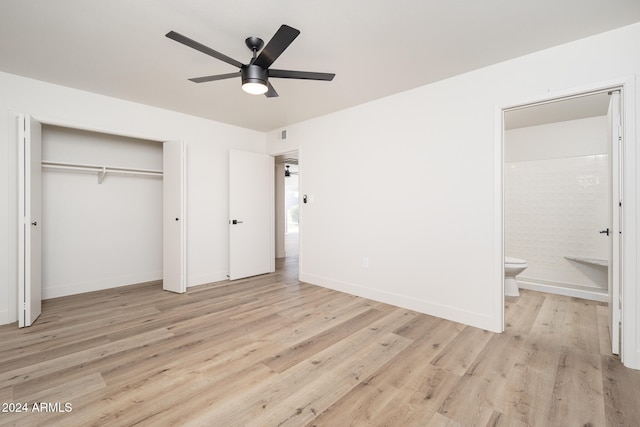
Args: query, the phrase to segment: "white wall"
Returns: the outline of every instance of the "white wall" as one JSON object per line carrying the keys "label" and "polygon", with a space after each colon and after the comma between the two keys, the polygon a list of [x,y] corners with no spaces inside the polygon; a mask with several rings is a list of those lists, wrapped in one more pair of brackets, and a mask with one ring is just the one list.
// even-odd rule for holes
{"label": "white wall", "polygon": [[[598,232],[608,227],[609,187],[608,158],[605,154],[505,163],[505,211],[504,215],[505,231],[505,255],[526,259],[528,268],[517,277],[523,288],[528,288],[529,284],[548,285],[566,288],[607,291],[607,267],[609,237]],[[602,259],[604,267],[574,259]],[[565,295],[574,295],[566,290]]]}
{"label": "white wall", "polygon": [[230,148],[264,153],[265,147],[264,134],[179,113],[85,92],[0,72],[0,185],[0,200],[7,201],[0,204],[0,293],[0,324],[16,321],[17,288],[16,179],[15,122],[13,118],[16,112],[25,112],[40,118],[48,118],[52,121],[77,124],[77,127],[88,128],[153,140],[184,140],[187,145],[187,252],[187,273],[189,286],[225,279],[228,272],[228,152]]}
{"label": "white wall", "polygon": [[[498,121],[501,108],[619,78],[640,73],[640,56],[636,53],[640,40],[640,23],[620,29],[505,62],[333,114],[287,127],[287,141],[277,139],[279,129],[268,134],[267,149],[273,153],[300,148],[300,164],[304,171],[301,193],[313,195],[314,202],[301,207],[301,280],[385,301],[491,330],[502,329],[502,297],[499,290],[502,282],[501,178],[502,158]],[[337,161],[350,166],[335,174]],[[636,162],[634,148],[626,153]],[[369,268],[362,267],[364,257],[369,258]],[[634,317],[633,322],[640,333],[640,321]],[[633,304],[638,304],[636,293],[632,293]]]}
{"label": "white wall", "polygon": [[[162,279],[163,230],[162,225],[163,187],[162,177],[108,174],[100,184],[97,173],[92,173],[44,168],[42,176],[42,294],[44,299]],[[50,161],[159,170],[163,167],[163,143],[52,126],[44,125],[42,135],[43,159]]]}

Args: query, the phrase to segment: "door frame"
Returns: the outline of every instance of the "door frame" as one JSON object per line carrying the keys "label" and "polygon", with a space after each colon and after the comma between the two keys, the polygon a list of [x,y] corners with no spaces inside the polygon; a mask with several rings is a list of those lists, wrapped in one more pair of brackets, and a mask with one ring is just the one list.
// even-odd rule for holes
{"label": "door frame", "polygon": [[[167,142],[184,141],[173,137],[164,137],[156,135],[142,134],[127,132],[109,127],[101,127],[80,122],[36,114],[32,114],[22,111],[10,111],[9,114],[17,119],[22,115],[28,116],[42,125],[47,125],[112,135],[146,140],[163,144]],[[8,320],[17,321],[19,313],[18,306],[19,284],[16,279],[16,285],[13,289],[9,291],[9,298],[15,298],[14,311],[10,311]],[[187,250],[186,241],[187,219],[185,214],[185,220],[182,224],[184,228],[183,241],[183,252],[181,257],[184,262],[183,270],[184,272],[184,281],[185,287],[187,282],[186,268]],[[186,168],[183,172],[183,181],[185,188],[184,196],[182,199],[183,204],[182,211],[186,213],[186,184],[187,173]],[[14,246],[17,252],[22,244],[17,232]],[[19,130],[17,126],[13,129],[13,139],[10,140],[17,142],[19,135]],[[16,211],[14,223],[18,227],[20,219],[17,211]],[[14,171],[17,185],[17,177],[18,169],[16,164]],[[20,260],[16,251],[16,268],[19,268],[18,261]],[[16,204],[18,195],[16,192]],[[184,161],[186,162],[186,153]],[[15,149],[18,149],[17,144]]]}
{"label": "door frame", "polygon": [[494,258],[496,262],[493,269],[496,284],[493,297],[496,319],[496,330],[504,331],[504,152],[504,112],[511,109],[521,108],[529,105],[553,102],[597,92],[612,90],[620,90],[622,95],[622,127],[623,141],[620,155],[622,159],[622,180],[621,184],[623,199],[621,229],[623,233],[620,279],[620,290],[622,297],[621,317],[622,321],[620,358],[625,366],[640,370],[640,353],[637,348],[638,342],[637,338],[638,322],[635,314],[639,308],[638,291],[635,285],[637,281],[637,252],[636,247],[638,228],[636,207],[638,184],[636,180],[636,172],[640,164],[640,152],[636,147],[636,99],[640,98],[635,83],[635,76],[628,77],[602,82],[571,89],[543,94],[520,101],[494,107],[494,163],[495,167],[494,186],[495,201],[494,206]]}

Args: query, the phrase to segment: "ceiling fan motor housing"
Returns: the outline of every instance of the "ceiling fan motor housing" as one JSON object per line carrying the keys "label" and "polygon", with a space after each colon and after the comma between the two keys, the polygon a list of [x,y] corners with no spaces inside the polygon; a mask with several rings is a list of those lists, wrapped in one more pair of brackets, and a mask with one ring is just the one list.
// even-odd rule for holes
{"label": "ceiling fan motor housing", "polygon": [[257,65],[248,64],[250,65],[245,65],[241,68],[241,72],[242,84],[251,83],[255,83],[262,84],[266,86],[268,81],[268,74],[267,69],[261,67]]}

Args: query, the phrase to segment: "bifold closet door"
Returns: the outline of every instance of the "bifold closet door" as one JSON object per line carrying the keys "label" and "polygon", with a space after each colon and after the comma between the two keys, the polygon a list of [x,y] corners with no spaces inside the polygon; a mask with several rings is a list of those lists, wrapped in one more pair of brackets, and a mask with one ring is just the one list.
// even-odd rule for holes
{"label": "bifold closet door", "polygon": [[41,250],[42,227],[41,218],[42,192],[41,165],[42,129],[41,124],[28,115],[21,114],[18,118],[18,182],[19,188],[18,193],[19,213],[18,260],[19,264],[18,279],[18,321],[19,327],[31,326],[41,313],[41,281],[42,273]]}
{"label": "bifold closet door", "polygon": [[163,289],[171,292],[182,293],[186,292],[186,151],[185,144],[181,141],[172,141],[163,143]]}

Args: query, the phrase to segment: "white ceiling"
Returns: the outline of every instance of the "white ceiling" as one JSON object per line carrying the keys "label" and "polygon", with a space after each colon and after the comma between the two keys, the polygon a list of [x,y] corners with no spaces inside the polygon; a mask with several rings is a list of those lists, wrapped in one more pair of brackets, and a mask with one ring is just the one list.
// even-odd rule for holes
{"label": "white ceiling", "polygon": [[[508,59],[640,21],[640,0],[454,0],[351,0],[347,1],[259,0],[228,1],[208,0],[1,0],[0,8],[0,70],[88,91],[160,107],[256,130],[267,131],[383,97]],[[246,64],[252,54],[243,43],[247,36],[259,36],[267,42],[282,23],[300,29],[301,34],[274,64],[274,68],[337,73],[333,82],[272,79],[280,98],[247,95],[241,90],[239,79],[196,84],[186,78],[237,71],[233,67],[164,37],[172,29]]]}

